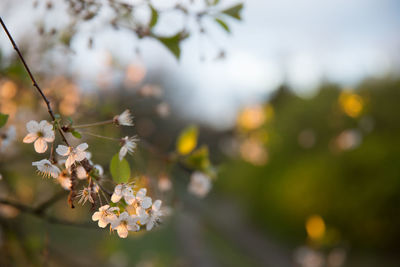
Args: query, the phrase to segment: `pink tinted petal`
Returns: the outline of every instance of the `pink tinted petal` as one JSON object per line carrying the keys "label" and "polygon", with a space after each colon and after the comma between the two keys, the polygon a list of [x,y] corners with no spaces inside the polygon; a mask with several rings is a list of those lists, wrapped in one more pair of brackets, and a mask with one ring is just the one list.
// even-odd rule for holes
{"label": "pink tinted petal", "polygon": [[56,150],[57,153],[62,156],[66,156],[68,155],[70,151],[69,152],[69,147],[62,145],[58,145],[57,149]]}
{"label": "pink tinted petal", "polygon": [[122,196],[121,194],[117,194],[114,192],[111,198],[111,200],[113,203],[117,203],[119,200],[120,202],[120,200]]}
{"label": "pink tinted petal", "polygon": [[35,121],[32,120],[30,121],[26,124],[27,131],[31,133],[35,132],[35,133],[39,131],[39,124]]}
{"label": "pink tinted petal", "polygon": [[128,229],[124,226],[119,226],[118,225],[117,230],[119,237],[124,238],[126,238],[128,235]]}
{"label": "pink tinted petal", "polygon": [[34,145],[35,151],[38,153],[43,153],[47,150],[47,146],[48,147],[46,142],[43,138],[39,138],[35,141]]}
{"label": "pink tinted petal", "polygon": [[77,161],[81,161],[85,159],[86,157],[86,152],[82,151],[78,151],[75,155],[75,160]]}
{"label": "pink tinted petal", "polygon": [[99,220],[101,217],[101,212],[95,212],[92,216],[92,220],[95,221]]}
{"label": "pink tinted petal", "polygon": [[35,133],[29,133],[28,136],[27,134],[23,140],[24,143],[31,143],[35,141],[38,137],[39,136]]}
{"label": "pink tinted petal", "polygon": [[98,226],[102,228],[105,228],[108,224],[109,223],[105,220],[101,219],[98,221]]}
{"label": "pink tinted petal", "polygon": [[125,197],[124,195],[125,202],[129,205],[133,204],[133,203],[135,199],[136,198],[132,195],[126,195]]}
{"label": "pink tinted petal", "polygon": [[83,151],[87,149],[88,148],[88,144],[87,143],[83,143],[79,145],[78,145],[76,149],[80,151]]}
{"label": "pink tinted petal", "polygon": [[75,161],[74,157],[73,156],[69,156],[66,161],[65,164],[66,168],[69,169]]}

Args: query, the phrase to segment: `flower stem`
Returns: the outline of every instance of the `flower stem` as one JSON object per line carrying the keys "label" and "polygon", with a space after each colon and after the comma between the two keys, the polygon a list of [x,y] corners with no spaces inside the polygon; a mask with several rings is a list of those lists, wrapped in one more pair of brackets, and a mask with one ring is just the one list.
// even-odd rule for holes
{"label": "flower stem", "polygon": [[82,134],[86,134],[91,136],[103,139],[114,141],[119,141],[121,140],[117,138],[105,137],[107,136],[98,135],[93,133],[87,132],[81,132]]}
{"label": "flower stem", "polygon": [[85,128],[97,126],[111,124],[113,123],[113,120],[108,120],[106,121],[98,122],[94,123],[78,125],[74,125],[73,128],[76,129],[81,128]]}

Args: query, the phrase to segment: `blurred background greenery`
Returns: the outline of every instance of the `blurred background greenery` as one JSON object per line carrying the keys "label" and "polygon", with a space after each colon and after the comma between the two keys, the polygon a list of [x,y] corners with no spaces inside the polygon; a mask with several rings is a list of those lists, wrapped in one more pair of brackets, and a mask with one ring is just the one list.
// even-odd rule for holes
{"label": "blurred background greenery", "polygon": [[[135,116],[135,129],[126,129],[107,126],[97,128],[91,132],[113,137],[137,134],[142,141],[133,157],[128,158],[135,178],[149,188],[150,194],[171,208],[171,214],[165,218],[161,227],[151,232],[132,233],[126,241],[99,229],[91,220],[90,206],[69,209],[65,194],[48,210],[51,216],[76,222],[79,226],[50,223],[6,205],[0,204],[0,265],[5,266],[271,266],[337,267],[344,266],[399,266],[400,210],[400,119],[399,114],[400,80],[395,68],[382,75],[365,75],[355,83],[346,84],[324,80],[308,94],[299,93],[292,81],[284,79],[266,94],[248,91],[257,101],[242,104],[229,127],[218,127],[202,118],[194,120],[178,104],[188,102],[190,90],[182,94],[182,87],[186,87],[188,79],[170,81],[168,66],[151,68],[139,60],[125,64],[109,54],[105,64],[109,73],[97,75],[93,86],[88,89],[85,83],[94,83],[81,78],[80,73],[52,69],[51,50],[46,48],[30,57],[41,84],[58,112],[80,124],[106,120],[129,107]],[[55,182],[36,176],[30,162],[42,159],[29,146],[22,143],[27,120],[47,118],[46,110],[31,85],[25,71],[15,55],[7,54],[0,57],[0,112],[11,116],[2,134],[12,125],[17,128],[17,138],[8,148],[0,150],[0,195],[33,207],[63,190]],[[195,123],[200,127],[199,146],[207,145],[218,174],[210,193],[205,199],[198,199],[187,192],[190,170],[163,161],[159,154],[174,151],[177,136],[186,126]],[[92,160],[102,165],[108,175],[108,162],[119,149],[112,143],[83,134],[93,155]],[[231,119],[228,110],[226,115],[219,113],[216,117],[222,126]],[[172,182],[172,189],[164,190],[160,183],[165,178]],[[29,53],[29,41],[20,44]],[[152,144],[157,150],[148,149],[143,143]],[[202,109],[209,109],[203,98]]]}

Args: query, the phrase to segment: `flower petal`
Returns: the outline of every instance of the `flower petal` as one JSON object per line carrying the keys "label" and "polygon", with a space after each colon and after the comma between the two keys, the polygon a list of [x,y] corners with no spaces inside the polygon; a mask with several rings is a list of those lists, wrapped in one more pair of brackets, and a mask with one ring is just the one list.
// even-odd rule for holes
{"label": "flower petal", "polygon": [[36,121],[33,120],[29,121],[26,125],[27,131],[30,133],[35,133],[39,131],[39,125]]}
{"label": "flower petal", "polygon": [[104,228],[108,225],[109,222],[105,220],[101,219],[99,219],[98,224],[99,227]]}
{"label": "flower petal", "polygon": [[37,133],[29,133],[28,136],[27,134],[23,140],[24,143],[31,143],[35,141],[38,137]]}
{"label": "flower petal", "polygon": [[70,151],[69,147],[62,145],[58,145],[58,146],[56,150],[57,153],[62,156],[67,156],[70,152]]}
{"label": "flower petal", "polygon": [[117,229],[118,234],[120,238],[126,238],[128,235],[128,231],[127,227],[123,226],[118,226]]}
{"label": "flower petal", "polygon": [[67,159],[65,163],[66,168],[69,169],[75,161],[75,159],[71,154]]}
{"label": "flower petal", "polygon": [[92,220],[95,221],[100,220],[101,216],[101,212],[95,212],[92,216]]}
{"label": "flower petal", "polygon": [[111,198],[111,200],[113,203],[117,203],[121,198],[122,196],[121,194],[117,194],[114,192]]}
{"label": "flower petal", "polygon": [[146,230],[149,231],[153,228],[154,224],[154,222],[155,221],[151,220],[146,224]]}
{"label": "flower petal", "polygon": [[124,198],[125,202],[129,205],[133,204],[133,203],[135,199],[136,198],[132,195],[125,195]]}
{"label": "flower petal", "polygon": [[155,210],[159,210],[161,206],[162,202],[161,200],[156,200],[153,204],[152,209]]}
{"label": "flower petal", "polygon": [[43,138],[39,138],[35,141],[34,145],[35,151],[38,153],[43,153],[47,150],[47,146],[48,147],[46,142]]}
{"label": "flower petal", "polygon": [[86,157],[86,152],[82,151],[79,151],[79,149],[75,155],[75,160],[77,161],[81,161],[85,159]]}
{"label": "flower petal", "polygon": [[152,203],[152,199],[149,197],[144,197],[141,203],[141,206],[145,209],[149,208],[150,206],[151,208]]}
{"label": "flower petal", "polygon": [[77,150],[82,151],[86,150],[88,148],[88,144],[87,143],[83,143],[79,145],[76,147]]}
{"label": "flower petal", "polygon": [[122,160],[126,155],[128,151],[128,149],[124,146],[122,147],[121,148],[119,154],[119,160],[122,161]]}

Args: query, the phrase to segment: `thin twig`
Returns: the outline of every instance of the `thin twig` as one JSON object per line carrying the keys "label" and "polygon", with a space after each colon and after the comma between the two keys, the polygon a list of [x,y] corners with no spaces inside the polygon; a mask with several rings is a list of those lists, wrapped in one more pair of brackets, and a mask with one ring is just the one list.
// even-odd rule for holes
{"label": "thin twig", "polygon": [[58,201],[58,200],[67,195],[67,191],[63,190],[55,194],[47,200],[43,202],[35,208],[35,212],[38,213],[43,213],[51,206]]}
{"label": "thin twig", "polygon": [[[29,76],[33,84],[33,85],[37,90],[46,104],[48,112],[54,122],[56,119],[52,109],[51,106],[50,102],[45,95],[39,86],[34,77],[24,58],[13,38],[7,28],[1,17],[0,18],[0,24],[1,24],[9,39],[12,44],[13,48],[15,49]],[[58,126],[57,128],[64,142],[69,146],[69,144],[62,131]]]}
{"label": "thin twig", "polygon": [[77,125],[73,125],[74,130],[75,129],[82,128],[86,128],[91,127],[104,125],[111,124],[115,121],[113,120],[108,120],[106,121],[98,122],[87,124]]}
{"label": "thin twig", "polygon": [[17,209],[22,212],[29,214],[30,214],[52,224],[58,224],[62,225],[75,227],[92,228],[98,228],[94,225],[89,223],[79,223],[68,221],[67,221],[54,217],[45,214],[40,210],[38,210],[32,207],[19,203],[4,199],[0,199],[0,203],[3,204],[11,206]]}

